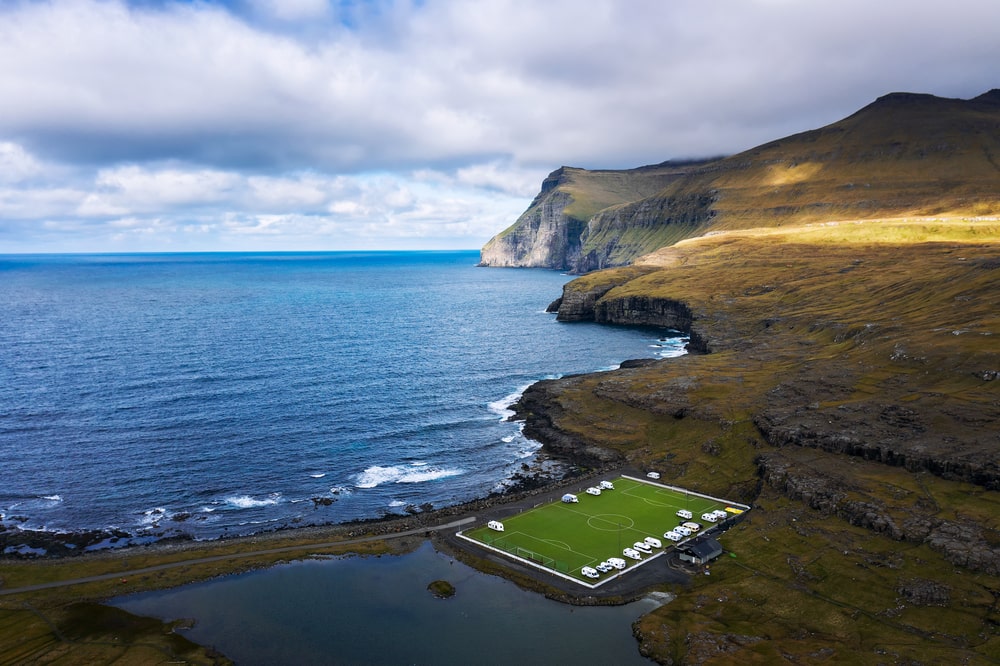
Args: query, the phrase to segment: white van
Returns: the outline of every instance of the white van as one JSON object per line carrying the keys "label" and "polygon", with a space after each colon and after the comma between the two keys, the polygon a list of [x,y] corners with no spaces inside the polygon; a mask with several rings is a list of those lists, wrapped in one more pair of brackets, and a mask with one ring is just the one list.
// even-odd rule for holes
{"label": "white van", "polygon": [[663,536],[667,539],[674,542],[679,542],[684,536],[678,532],[674,530],[670,530],[672,531],[665,532]]}
{"label": "white van", "polygon": [[632,559],[637,560],[642,560],[642,554],[638,551],[632,548],[625,548],[623,551],[623,555]]}
{"label": "white van", "polygon": [[600,482],[599,487],[603,490],[612,490],[614,489],[614,485],[609,481],[604,480]]}
{"label": "white van", "polygon": [[657,472],[648,472],[646,476],[651,479],[657,480],[660,479],[660,474]]}
{"label": "white van", "polygon": [[646,536],[644,540],[645,543],[652,548],[662,548],[662,543],[660,540],[650,536]]}
{"label": "white van", "polygon": [[711,513],[707,512],[702,514],[701,519],[711,523],[715,523],[718,519],[714,512]]}
{"label": "white van", "polygon": [[616,569],[622,570],[626,567],[626,563],[623,559],[616,557],[611,557],[606,562]]}
{"label": "white van", "polygon": [[585,576],[589,578],[598,578],[599,574],[597,570],[588,566],[586,566],[581,569],[581,573]]}
{"label": "white van", "polygon": [[683,519],[690,519],[694,516],[691,511],[683,509],[676,511],[677,516]]}
{"label": "white van", "polygon": [[599,488],[595,487],[590,487],[586,489],[586,493],[597,496],[601,494],[601,490]]}

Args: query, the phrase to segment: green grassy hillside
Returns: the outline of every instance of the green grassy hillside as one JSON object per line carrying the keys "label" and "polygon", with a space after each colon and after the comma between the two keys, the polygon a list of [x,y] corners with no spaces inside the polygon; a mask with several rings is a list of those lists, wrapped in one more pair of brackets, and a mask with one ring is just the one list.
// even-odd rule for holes
{"label": "green grassy hillside", "polygon": [[646,652],[664,663],[716,663],[790,661],[797,663],[995,663],[1000,657],[1000,242],[1000,220],[975,218],[896,218],[716,233],[660,250],[632,267],[589,274],[567,286],[567,293],[608,290],[591,305],[596,319],[628,325],[657,302],[677,302],[689,307],[691,333],[708,352],[617,371],[542,382],[525,393],[527,434],[554,433],[583,447],[605,446],[641,468],[660,470],[666,482],[755,504],[750,519],[723,537],[723,545],[735,553],[678,594],[678,599],[641,620],[637,629]]}

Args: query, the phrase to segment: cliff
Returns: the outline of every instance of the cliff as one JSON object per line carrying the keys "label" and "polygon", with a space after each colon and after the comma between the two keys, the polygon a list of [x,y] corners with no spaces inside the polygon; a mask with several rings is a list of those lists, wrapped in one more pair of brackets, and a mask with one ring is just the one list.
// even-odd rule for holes
{"label": "cliff", "polygon": [[582,239],[589,219],[599,211],[623,203],[642,199],[660,190],[674,180],[681,177],[701,162],[666,162],[662,164],[627,170],[589,170],[564,166],[552,172],[543,182],[540,192],[514,224],[490,240],[481,251],[480,265],[494,267],[533,267],[566,270],[574,268],[580,261]]}
{"label": "cliff", "polygon": [[[543,266],[581,273],[628,264],[651,251],[713,231],[797,225],[828,220],[889,218],[906,215],[992,215],[1000,213],[1000,91],[994,90],[968,101],[900,92],[886,95],[847,118],[818,129],[783,138],[727,158],[677,164],[672,172],[557,170],[545,181],[540,194],[514,225],[490,241],[482,250],[483,266]],[[615,185],[602,190],[600,185],[613,180]],[[652,168],[665,169],[669,163]]]}

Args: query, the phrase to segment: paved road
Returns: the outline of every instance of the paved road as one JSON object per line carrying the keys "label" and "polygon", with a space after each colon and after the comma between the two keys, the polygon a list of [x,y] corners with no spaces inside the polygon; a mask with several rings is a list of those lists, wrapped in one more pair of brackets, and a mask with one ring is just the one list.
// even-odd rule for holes
{"label": "paved road", "polygon": [[342,546],[371,541],[422,534],[429,531],[454,529],[473,522],[477,519],[473,516],[438,526],[421,527],[394,533],[353,539],[303,545],[262,549],[238,553],[189,559],[143,568],[59,581],[8,589],[0,589],[0,596],[4,596],[93,582],[124,578],[181,567],[256,556]]}

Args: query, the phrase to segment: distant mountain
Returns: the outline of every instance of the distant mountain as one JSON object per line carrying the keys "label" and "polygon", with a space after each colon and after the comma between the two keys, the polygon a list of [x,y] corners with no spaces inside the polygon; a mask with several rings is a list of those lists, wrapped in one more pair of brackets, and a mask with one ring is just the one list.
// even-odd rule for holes
{"label": "distant mountain", "polygon": [[532,204],[512,226],[492,239],[482,250],[482,265],[546,267],[583,273],[602,268],[626,265],[645,253],[711,231],[794,225],[820,221],[921,216],[989,215],[1000,213],[1000,88],[969,100],[947,99],[923,94],[893,93],[880,98],[849,117],[822,128],[786,137],[727,158],[698,162],[670,163],[624,171],[592,171],[564,167],[550,174]]}

